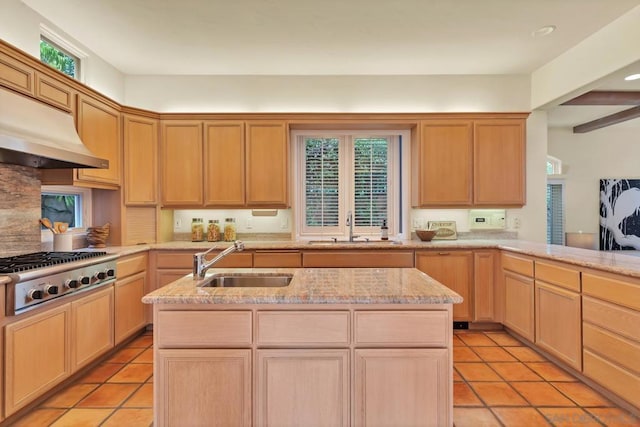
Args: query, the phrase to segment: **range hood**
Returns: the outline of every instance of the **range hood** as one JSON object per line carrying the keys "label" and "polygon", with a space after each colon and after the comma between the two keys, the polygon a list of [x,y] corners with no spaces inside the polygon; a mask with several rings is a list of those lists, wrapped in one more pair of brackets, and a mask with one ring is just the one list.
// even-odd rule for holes
{"label": "range hood", "polygon": [[0,89],[0,162],[45,169],[90,168],[108,168],[109,164],[108,160],[99,158],[92,154],[82,142],[76,132],[72,116],[63,112],[7,90]]}

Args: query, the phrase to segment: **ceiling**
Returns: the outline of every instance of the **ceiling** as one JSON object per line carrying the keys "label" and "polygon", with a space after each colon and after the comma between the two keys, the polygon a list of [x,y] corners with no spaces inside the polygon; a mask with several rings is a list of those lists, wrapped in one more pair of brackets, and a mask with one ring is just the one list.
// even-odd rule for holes
{"label": "ceiling", "polygon": [[[21,0],[26,4],[125,74],[157,75],[190,74],[219,75],[419,75],[442,74],[529,74],[640,4],[639,0],[289,0],[57,0]],[[555,108],[549,112],[550,126],[575,125],[628,107],[604,107],[569,106]],[[600,83],[609,89],[630,90],[631,85],[613,79]],[[556,31],[544,37],[532,37],[532,31],[547,25],[557,26]],[[639,80],[631,90],[640,90]],[[640,119],[627,122],[640,124]]]}

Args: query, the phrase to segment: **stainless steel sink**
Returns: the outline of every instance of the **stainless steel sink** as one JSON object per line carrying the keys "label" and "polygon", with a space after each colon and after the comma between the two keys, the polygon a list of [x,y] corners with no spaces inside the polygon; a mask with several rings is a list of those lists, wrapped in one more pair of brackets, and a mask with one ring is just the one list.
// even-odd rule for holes
{"label": "stainless steel sink", "polygon": [[263,287],[287,287],[292,279],[292,275],[248,275],[244,274],[242,275],[215,275],[199,286],[202,287],[254,287],[258,288]]}

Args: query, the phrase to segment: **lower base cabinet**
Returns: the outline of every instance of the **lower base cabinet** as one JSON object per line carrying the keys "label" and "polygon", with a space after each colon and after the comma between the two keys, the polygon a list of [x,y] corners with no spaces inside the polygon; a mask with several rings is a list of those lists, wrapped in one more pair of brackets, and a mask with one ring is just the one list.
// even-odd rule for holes
{"label": "lower base cabinet", "polygon": [[257,410],[256,425],[261,426],[293,427],[298,426],[349,426],[349,350],[299,349],[301,350],[257,350]]}
{"label": "lower base cabinet", "polygon": [[534,303],[534,279],[522,275],[509,272],[504,272],[505,301],[505,313],[504,324],[529,341],[534,342],[535,338]]}
{"label": "lower base cabinet", "polygon": [[105,289],[71,303],[72,326],[71,363],[73,372],[89,363],[112,348],[114,344],[113,312],[114,302],[114,289],[110,286]]}
{"label": "lower base cabinet", "polygon": [[355,354],[355,426],[442,426],[449,425],[450,421],[446,416],[452,403],[452,395],[443,392],[443,387],[452,375],[446,349],[356,349]]}
{"label": "lower base cabinet", "polygon": [[165,402],[160,406],[156,406],[156,419],[154,425],[161,426],[221,427],[234,426],[251,426],[251,389],[251,349],[170,349],[157,351],[155,392],[160,402]]}

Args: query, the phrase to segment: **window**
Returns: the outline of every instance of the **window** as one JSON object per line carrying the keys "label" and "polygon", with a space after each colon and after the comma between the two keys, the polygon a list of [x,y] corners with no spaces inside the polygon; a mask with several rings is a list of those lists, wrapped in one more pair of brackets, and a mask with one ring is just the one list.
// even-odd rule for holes
{"label": "window", "polygon": [[547,183],[547,192],[546,196],[547,202],[547,243],[552,244],[564,245],[564,206],[563,195],[564,183],[553,181]]}
{"label": "window", "polygon": [[397,234],[400,228],[398,223],[401,189],[393,187],[392,182],[400,183],[400,153],[401,140],[400,136],[356,133],[307,133],[295,136],[300,181],[298,203],[302,207],[298,211],[298,235],[303,236],[326,235],[332,237],[345,237],[349,234],[345,223],[349,211],[353,213],[354,234],[363,235],[379,235],[383,221],[387,222],[390,234]]}
{"label": "window", "polygon": [[45,63],[71,77],[79,79],[80,71],[80,59],[76,56],[65,50],[43,36],[41,36],[40,45],[40,60]]}
{"label": "window", "polygon": [[562,174],[562,161],[559,159],[555,157],[547,155],[547,162],[546,167],[547,171],[547,175],[558,175]]}
{"label": "window", "polygon": [[54,186],[43,186],[41,196],[41,217],[50,219],[52,223],[55,222],[63,222],[68,223],[70,228],[84,229],[89,226],[91,199],[91,190],[72,187]]}

